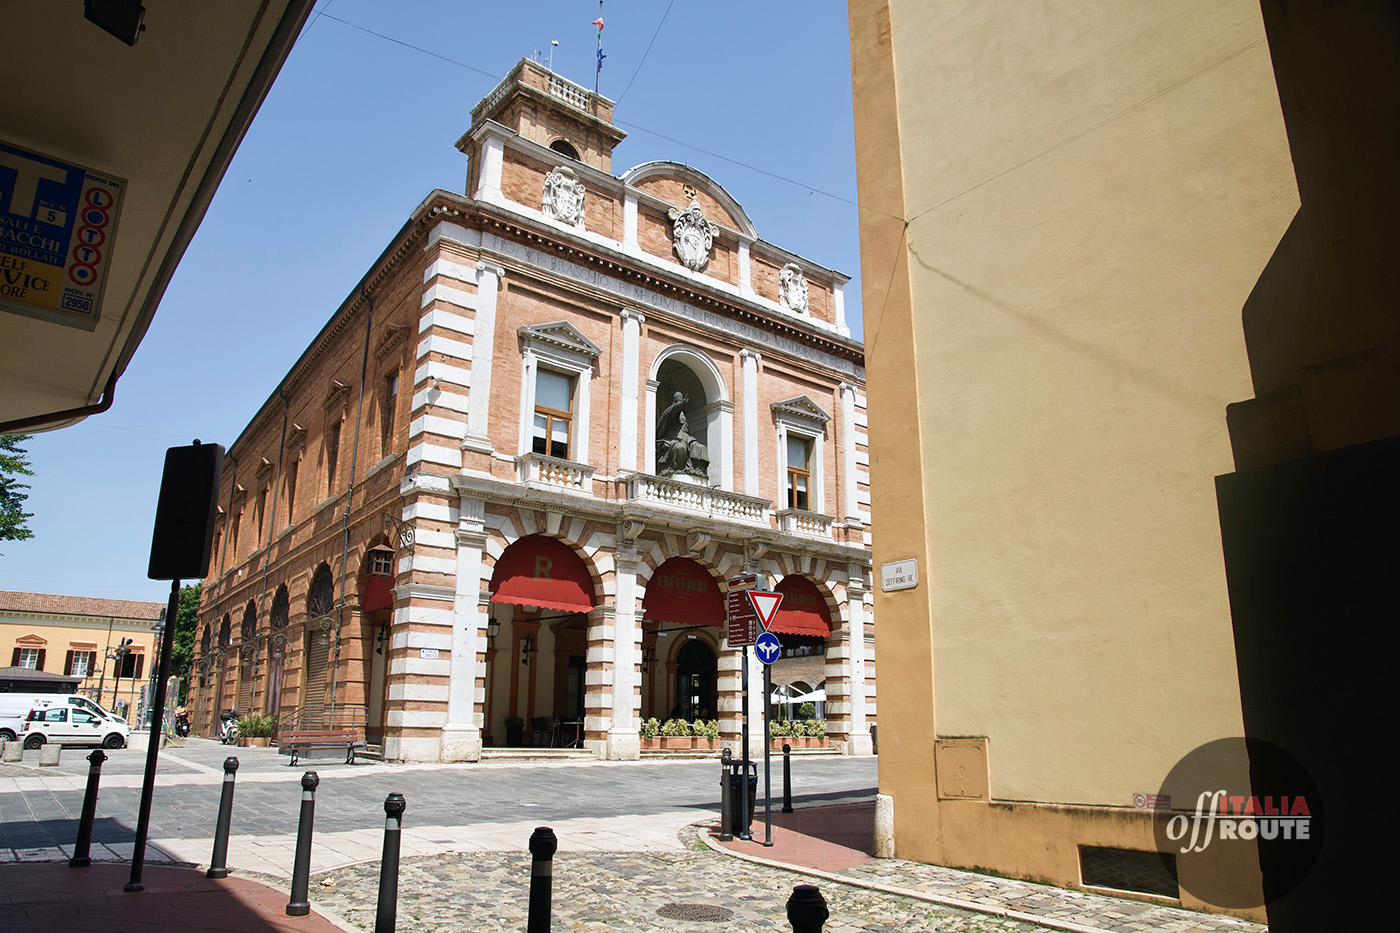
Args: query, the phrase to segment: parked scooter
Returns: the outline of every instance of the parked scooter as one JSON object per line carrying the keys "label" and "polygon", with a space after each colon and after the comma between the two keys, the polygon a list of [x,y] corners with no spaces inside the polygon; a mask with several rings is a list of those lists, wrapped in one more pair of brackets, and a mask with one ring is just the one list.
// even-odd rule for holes
{"label": "parked scooter", "polygon": [[240,717],[236,710],[230,709],[221,714],[220,738],[223,744],[227,745],[234,744],[238,735],[238,725]]}
{"label": "parked scooter", "polygon": [[183,738],[189,736],[191,730],[191,726],[188,712],[186,708],[182,706],[177,708],[175,716],[173,729],[176,736]]}

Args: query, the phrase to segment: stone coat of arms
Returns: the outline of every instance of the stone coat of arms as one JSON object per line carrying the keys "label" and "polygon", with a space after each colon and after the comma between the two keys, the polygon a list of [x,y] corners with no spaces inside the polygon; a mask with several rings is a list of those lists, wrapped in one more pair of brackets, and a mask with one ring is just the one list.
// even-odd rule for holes
{"label": "stone coat of arms", "polygon": [[673,235],[674,249],[684,265],[695,271],[701,271],[708,262],[714,237],[719,231],[719,227],[707,219],[697,201],[693,198],[686,210],[669,209],[668,216],[673,222]]}
{"label": "stone coat of arms", "polygon": [[790,263],[781,268],[779,286],[780,303],[783,307],[795,313],[805,314],[809,313],[809,287],[801,269],[796,263]]}
{"label": "stone coat of arms", "polygon": [[550,172],[545,178],[542,211],[548,217],[579,228],[584,226],[584,211],[586,190],[583,184],[568,167],[560,167]]}

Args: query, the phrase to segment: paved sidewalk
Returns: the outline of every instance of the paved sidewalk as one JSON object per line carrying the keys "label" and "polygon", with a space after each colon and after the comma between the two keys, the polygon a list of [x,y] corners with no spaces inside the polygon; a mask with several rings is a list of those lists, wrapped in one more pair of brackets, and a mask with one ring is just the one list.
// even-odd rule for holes
{"label": "paved sidewalk", "polygon": [[148,865],[143,869],[144,892],[129,893],[122,890],[131,872],[128,864],[97,864],[77,869],[53,862],[0,865],[0,930],[22,933],[51,933],[55,930],[100,933],[187,933],[193,929],[221,933],[335,933],[355,929],[314,912],[303,918],[284,915],[289,893],[250,879],[232,877],[218,881],[206,879],[203,872],[183,867]]}
{"label": "paved sidewalk", "polygon": [[751,841],[720,842],[718,823],[700,829],[700,838],[716,850],[763,864],[787,867],[882,892],[912,897],[1075,933],[1146,933],[1163,930],[1172,933],[1265,933],[1266,927],[1238,919],[1133,900],[1070,890],[897,859],[874,859],[871,854],[875,807],[873,802],[852,805],[799,809],[789,815],[773,810],[773,846],[766,846],[762,806],[756,808]]}

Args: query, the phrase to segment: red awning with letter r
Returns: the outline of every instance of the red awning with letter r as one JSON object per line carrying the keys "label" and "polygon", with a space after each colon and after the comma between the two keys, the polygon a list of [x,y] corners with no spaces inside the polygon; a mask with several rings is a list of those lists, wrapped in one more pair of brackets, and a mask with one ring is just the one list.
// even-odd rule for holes
{"label": "red awning with letter r", "polygon": [[707,571],[695,561],[681,557],[674,557],[658,566],[647,583],[643,603],[644,617],[652,622],[699,626],[722,626],[727,618],[724,602],[717,584]]}
{"label": "red awning with letter r", "polygon": [[776,585],[775,591],[783,594],[783,600],[769,630],[776,633],[814,637],[824,639],[829,637],[831,629],[831,615],[825,599],[816,585],[806,578],[799,576],[787,576]]}
{"label": "red awning with letter r", "polygon": [[573,550],[559,540],[541,535],[531,535],[520,539],[506,549],[496,564],[490,585],[491,601],[571,612],[587,613],[594,607],[592,579],[585,564]]}

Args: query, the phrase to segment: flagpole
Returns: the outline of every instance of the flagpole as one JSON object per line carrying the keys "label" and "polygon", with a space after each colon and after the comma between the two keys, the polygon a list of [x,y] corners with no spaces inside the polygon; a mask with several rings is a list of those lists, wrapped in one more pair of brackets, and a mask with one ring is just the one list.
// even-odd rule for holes
{"label": "flagpole", "polygon": [[[602,62],[602,33],[603,27],[600,21],[597,37],[597,51],[598,57],[595,72],[595,95],[599,95],[599,84]],[[599,12],[598,19],[602,21],[603,5],[603,0],[599,0]]]}

